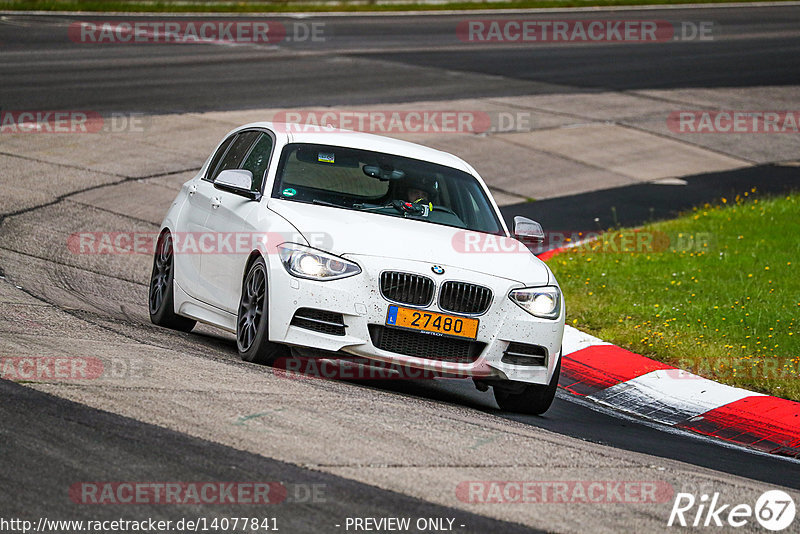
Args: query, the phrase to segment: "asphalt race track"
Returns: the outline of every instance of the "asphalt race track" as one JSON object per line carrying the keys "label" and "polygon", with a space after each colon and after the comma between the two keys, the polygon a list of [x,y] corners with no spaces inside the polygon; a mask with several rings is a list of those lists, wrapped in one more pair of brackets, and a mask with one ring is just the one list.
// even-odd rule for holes
{"label": "asphalt race track", "polygon": [[[714,41],[672,41],[663,43],[587,45],[579,44],[539,45],[533,50],[526,46],[463,43],[455,36],[458,23],[478,16],[452,15],[385,17],[269,17],[286,25],[324,23],[324,42],[291,42],[272,45],[191,47],[159,44],[100,44],[64,42],[70,23],[82,20],[140,20],[135,17],[24,16],[8,15],[0,26],[3,78],[2,106],[6,109],[61,109],[130,110],[160,113],[207,110],[378,103],[615,89],[628,90],[679,87],[729,87],[797,84],[796,58],[800,55],[800,9],[780,6],[768,8],[689,10],[674,9],[627,13],[614,11],[614,16],[669,21],[712,22],[717,36]],[[589,12],[559,18],[591,20],[596,15]],[[553,18],[541,14],[527,17],[535,20]]]}
{"label": "asphalt race track", "polygon": [[[0,200],[0,356],[96,356],[122,371],[92,384],[14,383],[0,379],[0,518],[92,519],[271,516],[284,532],[344,532],[347,517],[452,518],[457,532],[588,531],[660,531],[666,529],[672,498],[653,504],[474,504],[457,497],[456,485],[467,480],[577,480],[658,481],[677,491],[719,493],[730,503],[753,502],[766,489],[787,488],[800,505],[800,463],[665,429],[587,405],[561,394],[543,418],[501,413],[489,393],[481,393],[466,381],[357,381],[285,380],[266,368],[240,362],[233,337],[203,325],[184,335],[151,326],[146,307],[150,257],[75,256],[64,247],[64,235],[86,229],[133,228],[154,232],[177,189],[203,162],[175,149],[177,162],[109,150],[102,142],[73,145],[68,136],[43,149],[36,135],[12,143],[0,135],[0,153],[13,184],[0,177],[4,189],[25,189],[23,202]],[[741,90],[769,86],[800,101],[800,5],[765,7],[615,11],[609,16],[675,21],[712,21],[717,32],[714,41],[672,41],[649,44],[548,44],[535,47],[460,43],[453,30],[459,22],[478,14],[269,17],[286,25],[323,23],[325,42],[283,42],[276,45],[95,45],[70,42],[65,36],[78,15],[0,14],[0,110],[89,109],[100,112],[127,111],[162,116],[152,120],[169,132],[169,114],[306,106],[392,104],[432,100],[696,89]],[[618,223],[636,225],[756,185],[765,193],[798,188],[798,166],[763,165],[684,177],[686,188],[664,194],[657,184],[610,185],[580,194],[503,206],[504,216],[531,215],[553,230],[608,226],[611,206],[622,215]],[[245,505],[87,505],[70,498],[69,487],[85,481],[264,481],[280,481],[290,490],[286,502],[258,512]],[[529,18],[592,19],[602,11],[525,15]],[[51,154],[81,153],[87,160],[59,164]],[[193,144],[193,130],[168,133],[177,143]],[[325,495],[315,500],[303,492],[316,485]],[[133,20],[137,17],[91,16],[91,20]],[[36,156],[19,153],[20,142],[29,143]],[[56,178],[51,191],[43,177]]]}
{"label": "asphalt race track", "polygon": [[[438,506],[399,494],[196,439],[174,432],[75,404],[0,380],[4,402],[1,411],[4,423],[3,447],[5,464],[16,466],[4,476],[4,485],[21,490],[4,496],[4,516],[26,516],[33,512],[30,503],[46,504],[51,517],[68,517],[79,519],[71,502],[64,498],[62,489],[71,485],[77,477],[89,481],[106,479],[118,468],[121,476],[138,480],[194,480],[199,478],[205,481],[292,480],[296,486],[289,486],[285,501],[276,506],[273,515],[284,529],[291,532],[335,531],[335,524],[350,516],[361,517],[390,516],[400,510],[413,517],[453,517],[463,532],[529,532],[524,527]],[[185,508],[164,506],[160,513],[149,513],[156,521],[174,518],[178,512],[188,517],[204,515],[201,506]],[[118,505],[85,510],[85,519],[114,520],[125,508]],[[214,511],[231,517],[247,515],[247,505],[231,505]],[[53,465],[64,464],[63,457],[72,457],[79,451],[90,460],[54,469]],[[315,488],[320,499],[311,497]],[[30,414],[37,414],[32,422]]]}

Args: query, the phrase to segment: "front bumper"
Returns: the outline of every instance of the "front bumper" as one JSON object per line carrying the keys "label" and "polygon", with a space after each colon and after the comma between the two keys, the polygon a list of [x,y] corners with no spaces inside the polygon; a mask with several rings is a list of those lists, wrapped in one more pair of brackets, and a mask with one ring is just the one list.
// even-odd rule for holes
{"label": "front bumper", "polygon": [[[551,320],[534,317],[507,298],[510,291],[524,286],[514,281],[446,265],[444,275],[431,274],[431,263],[392,259],[390,263],[384,258],[348,255],[347,258],[359,264],[363,272],[353,277],[323,282],[296,278],[288,274],[276,256],[268,259],[270,273],[269,302],[269,338],[274,342],[335,352],[339,351],[374,360],[442,373],[543,384],[548,383],[559,357],[564,327],[564,305],[559,319]],[[400,354],[376,347],[369,330],[385,326],[388,309],[391,303],[380,294],[379,277],[383,270],[394,270],[424,275],[434,280],[437,294],[441,283],[448,280],[466,281],[492,288],[493,300],[487,312],[477,317],[480,322],[475,341],[484,345],[477,358],[467,363],[444,361],[433,354],[425,358]],[[345,335],[325,334],[290,324],[295,313],[299,308],[309,308],[341,314],[346,326]],[[511,342],[538,345],[544,349],[544,359],[537,365],[517,365],[502,360]],[[451,313],[439,309],[435,300],[426,307],[402,306],[443,313]]]}

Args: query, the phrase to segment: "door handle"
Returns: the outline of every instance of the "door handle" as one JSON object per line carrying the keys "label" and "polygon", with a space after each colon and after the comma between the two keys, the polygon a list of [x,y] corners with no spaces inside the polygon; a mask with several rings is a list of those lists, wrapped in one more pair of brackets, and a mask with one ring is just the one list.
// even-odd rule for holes
{"label": "door handle", "polygon": [[197,185],[195,184],[193,184],[189,186],[188,191],[189,196],[193,196],[197,191]]}
{"label": "door handle", "polygon": [[217,209],[221,204],[221,197],[213,197],[211,201],[211,206],[213,209]]}

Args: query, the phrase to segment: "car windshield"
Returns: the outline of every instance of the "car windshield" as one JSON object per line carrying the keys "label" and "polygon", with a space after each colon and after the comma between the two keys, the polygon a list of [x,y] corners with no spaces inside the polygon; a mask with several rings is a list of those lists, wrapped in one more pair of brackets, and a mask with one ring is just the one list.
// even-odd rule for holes
{"label": "car windshield", "polygon": [[305,144],[289,144],[283,149],[272,197],[292,201],[317,204],[375,213],[382,215],[407,218],[486,233],[503,234],[502,226],[486,194],[476,178],[465,172],[449,167],[415,159],[364,150],[323,145]]}

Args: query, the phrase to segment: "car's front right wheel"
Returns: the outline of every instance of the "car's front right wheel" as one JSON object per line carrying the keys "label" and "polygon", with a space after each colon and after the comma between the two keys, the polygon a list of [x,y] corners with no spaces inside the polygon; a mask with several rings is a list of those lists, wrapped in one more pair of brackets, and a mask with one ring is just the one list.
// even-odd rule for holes
{"label": "car's front right wheel", "polygon": [[265,261],[262,257],[258,257],[249,267],[244,279],[237,317],[237,348],[242,359],[249,362],[263,364],[269,364],[286,353],[286,347],[269,341],[268,336],[268,322],[269,318],[267,273]]}
{"label": "car's front right wheel", "polygon": [[494,397],[501,410],[527,414],[541,415],[549,409],[554,399],[557,389],[561,366],[561,356],[559,360],[549,383],[544,385],[536,384],[524,384],[516,383],[508,384],[504,387],[499,384],[493,386]]}

